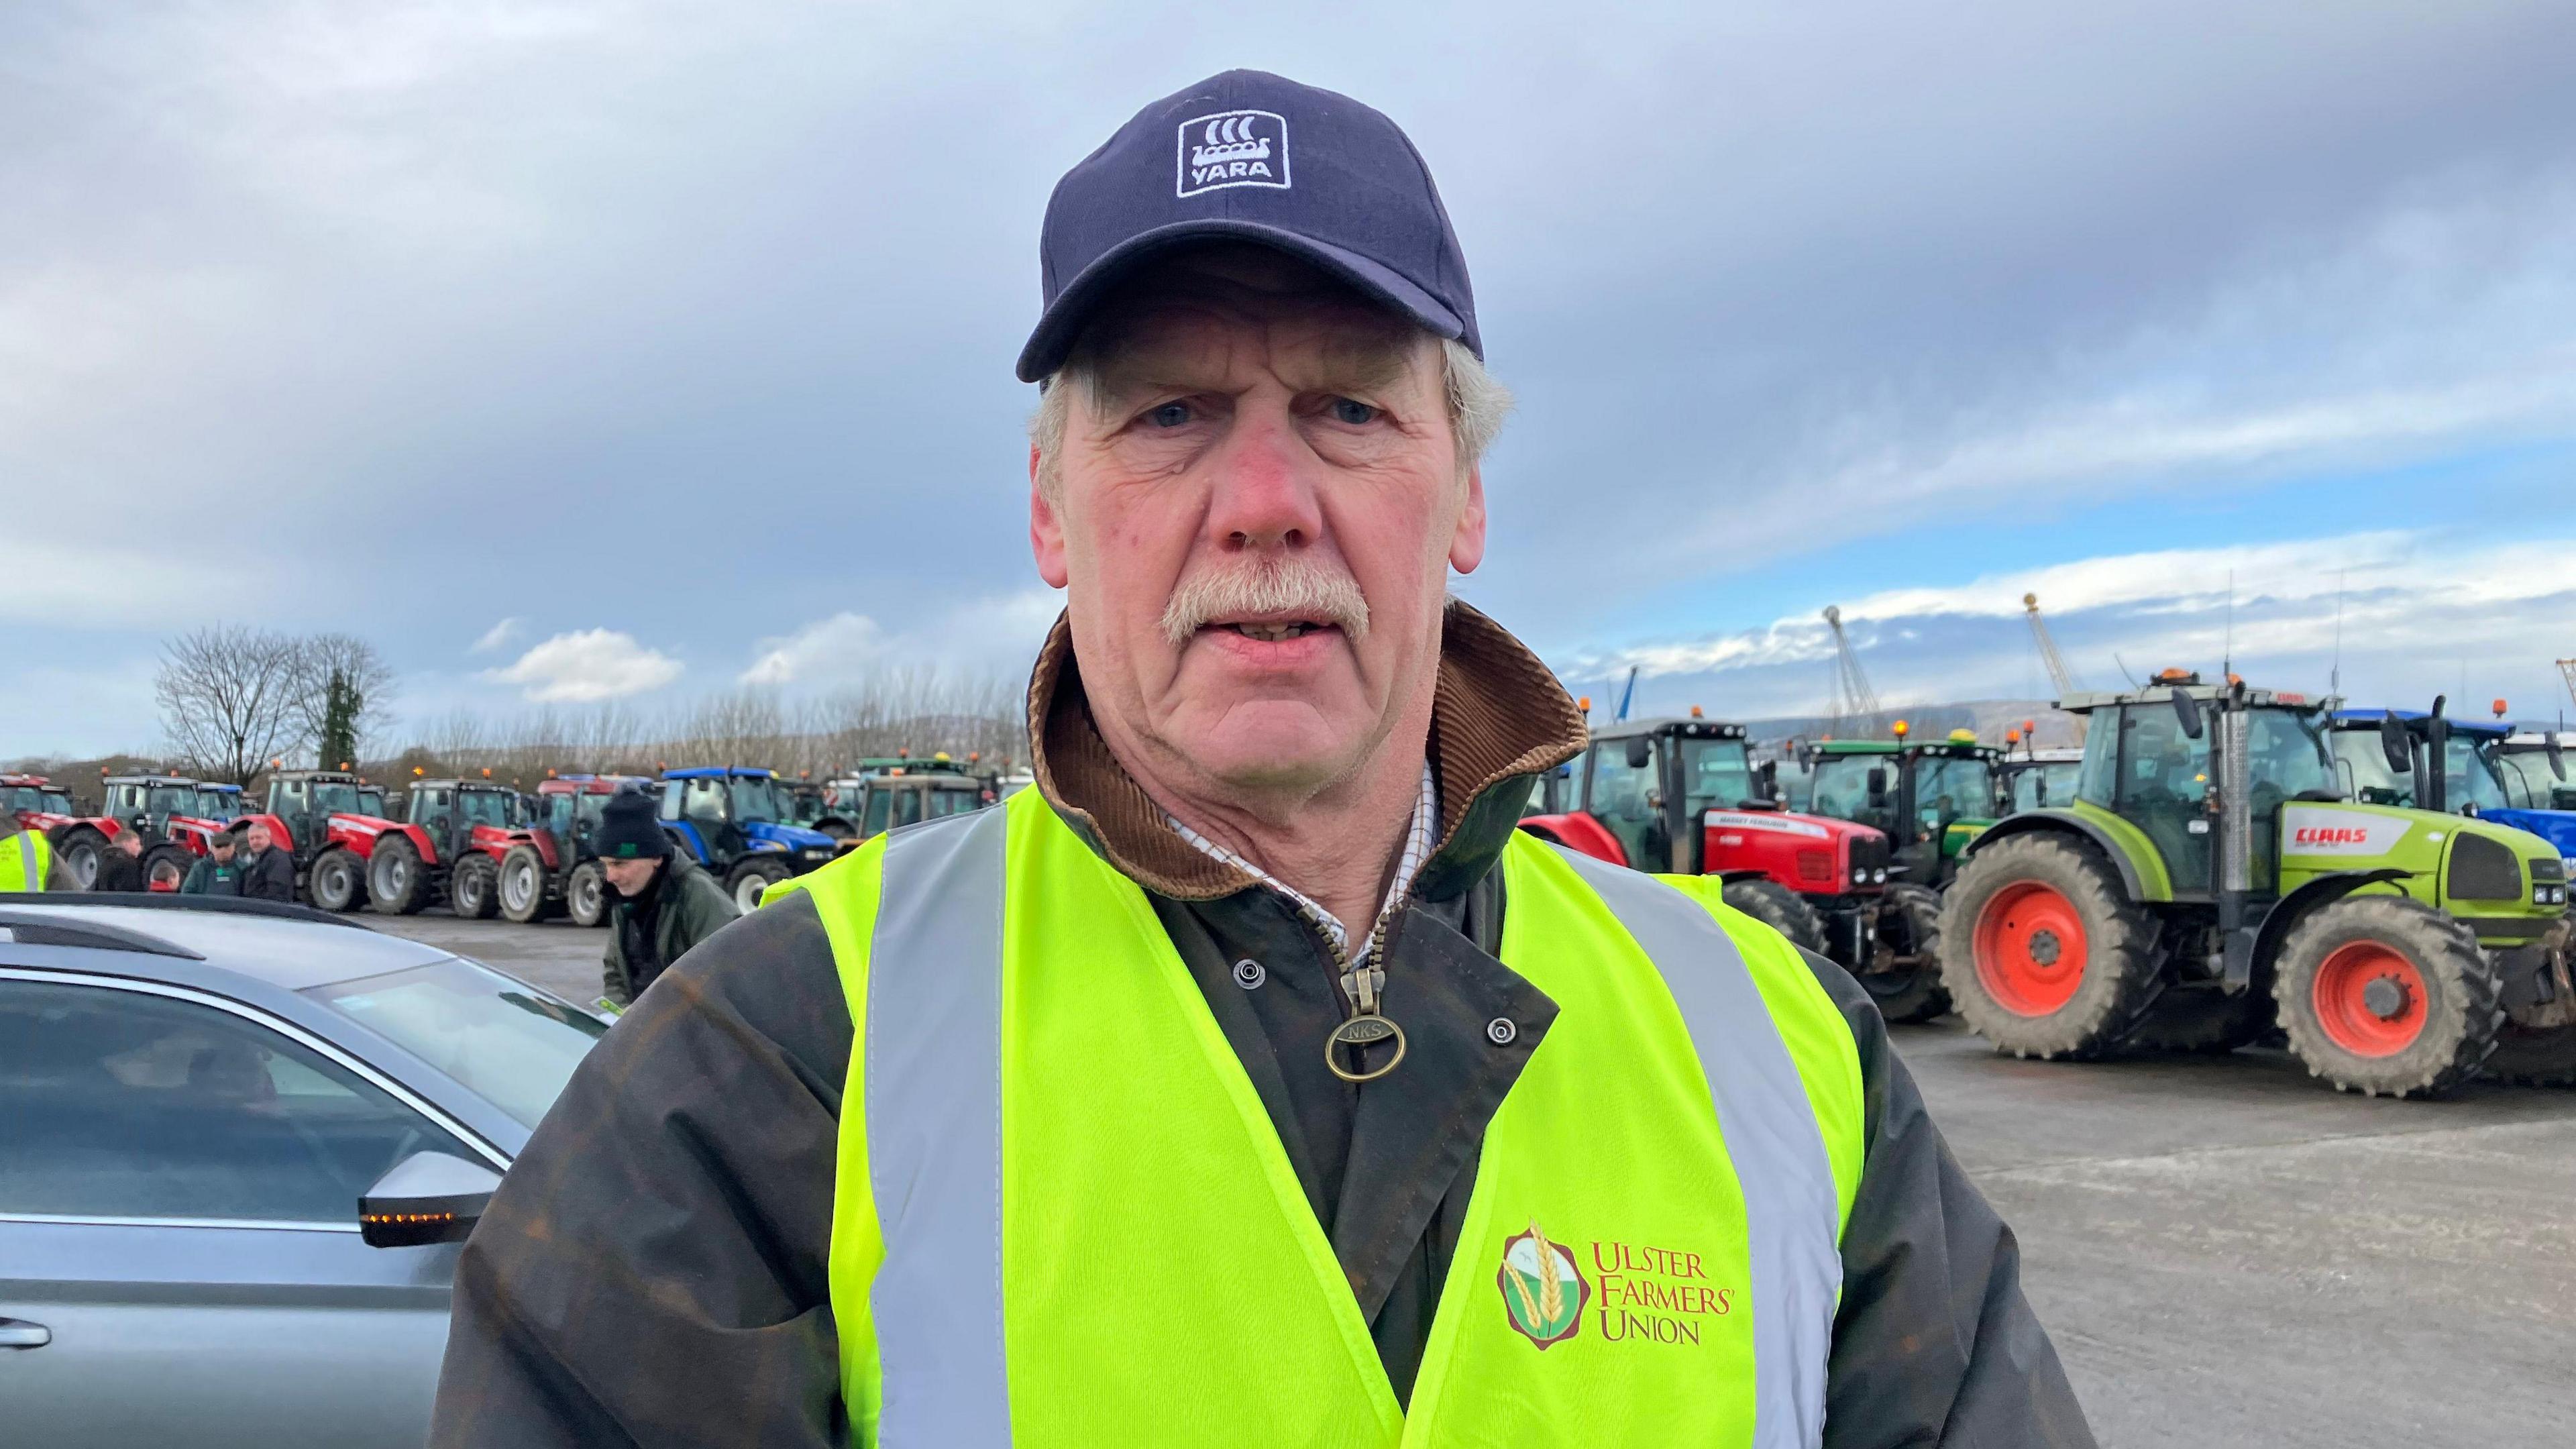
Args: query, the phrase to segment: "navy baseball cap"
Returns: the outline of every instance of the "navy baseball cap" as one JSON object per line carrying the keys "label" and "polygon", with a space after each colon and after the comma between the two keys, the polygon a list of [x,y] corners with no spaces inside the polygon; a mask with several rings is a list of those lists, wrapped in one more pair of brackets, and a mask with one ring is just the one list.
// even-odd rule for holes
{"label": "navy baseball cap", "polygon": [[1347,97],[1258,71],[1235,69],[1148,105],[1058,182],[1047,208],[1041,242],[1043,313],[1016,364],[1020,381],[1036,382],[1060,369],[1098,301],[1139,263],[1180,248],[1218,239],[1262,244],[1305,260],[1433,331],[1483,355],[1466,264],[1430,173],[1406,135],[1388,117]]}

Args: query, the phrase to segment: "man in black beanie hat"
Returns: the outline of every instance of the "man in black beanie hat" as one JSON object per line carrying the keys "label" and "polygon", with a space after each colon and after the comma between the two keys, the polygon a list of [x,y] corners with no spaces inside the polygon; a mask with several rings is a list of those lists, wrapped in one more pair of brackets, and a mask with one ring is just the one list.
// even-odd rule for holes
{"label": "man in black beanie hat", "polygon": [[621,1007],[631,1004],[671,962],[739,915],[732,898],[689,858],[674,855],[655,815],[654,801],[640,790],[622,790],[602,807],[601,823],[592,840],[612,892],[603,978],[605,998]]}

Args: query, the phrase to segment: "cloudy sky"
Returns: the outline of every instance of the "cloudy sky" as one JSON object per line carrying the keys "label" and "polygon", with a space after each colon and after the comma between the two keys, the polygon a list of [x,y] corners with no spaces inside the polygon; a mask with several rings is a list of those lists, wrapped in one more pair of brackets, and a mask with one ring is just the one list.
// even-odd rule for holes
{"label": "cloudy sky", "polygon": [[152,746],[151,672],[165,634],[214,619],[365,634],[402,670],[407,717],[614,699],[649,705],[746,683],[822,691],[891,662],[1019,671],[1056,606],[1027,561],[1022,388],[1009,367],[1036,309],[1035,233],[1051,181],[1142,103],[1223,67],[1257,65],[1359,96],[1395,116],[1431,161],[1472,263],[1490,360],[1522,402],[1487,470],[1497,529],[1488,567],[1458,585],[1592,692],[1634,664],[1641,702],[1746,716],[1820,709],[1829,680],[1817,611],[1838,602],[1891,701],[2040,693],[2018,596],[2035,589],[2085,681],[2233,655],[2249,678],[2316,690],[2335,662],[2357,700],[2506,696],[2533,717],[2566,705],[2550,661],[2576,648],[2576,6],[2534,3],[1803,4],[1114,6],[524,4],[224,3],[0,8],[0,756]]}

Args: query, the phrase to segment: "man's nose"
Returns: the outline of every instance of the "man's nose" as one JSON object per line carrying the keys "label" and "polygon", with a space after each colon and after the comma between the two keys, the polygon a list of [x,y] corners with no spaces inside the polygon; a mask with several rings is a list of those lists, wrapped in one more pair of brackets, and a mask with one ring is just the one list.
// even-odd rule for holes
{"label": "man's nose", "polygon": [[1318,542],[1324,529],[1318,492],[1320,462],[1297,430],[1285,404],[1245,405],[1213,461],[1213,489],[1207,521],[1211,543],[1228,552],[1308,548]]}

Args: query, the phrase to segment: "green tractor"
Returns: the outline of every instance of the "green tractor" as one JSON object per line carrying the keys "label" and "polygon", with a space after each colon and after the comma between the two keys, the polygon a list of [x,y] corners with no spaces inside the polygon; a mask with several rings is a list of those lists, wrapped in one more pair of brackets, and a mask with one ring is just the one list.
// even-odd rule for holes
{"label": "green tractor", "polygon": [[2436,1095],[2478,1073],[2508,1023],[2525,1034],[2576,1030],[2566,872],[2558,853],[2538,836],[2485,821],[2345,798],[2329,737],[2331,704],[2169,670],[2135,692],[2073,694],[2059,704],[2091,723],[2072,805],[2014,812],[1975,840],[1944,900],[1942,977],[1959,1013],[2002,1051],[2045,1058],[2097,1056],[2139,1046],[2229,1051],[2277,1026],[2309,1071],[2340,1089],[2398,1096]]}

